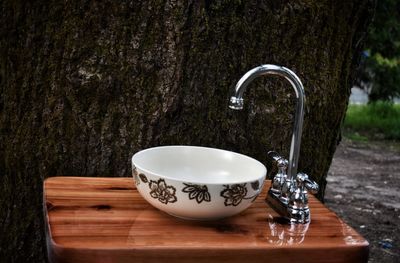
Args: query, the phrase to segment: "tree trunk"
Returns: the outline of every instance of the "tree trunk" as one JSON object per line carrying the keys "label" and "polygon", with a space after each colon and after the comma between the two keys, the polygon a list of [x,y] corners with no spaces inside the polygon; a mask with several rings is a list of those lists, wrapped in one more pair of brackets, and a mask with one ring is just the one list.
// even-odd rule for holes
{"label": "tree trunk", "polygon": [[0,171],[1,235],[0,262],[40,262],[45,260],[42,207],[42,182],[46,177],[58,175],[101,176],[130,176],[130,156],[139,150],[157,145],[178,144],[200,145],[228,149],[250,155],[264,162],[267,150],[274,149],[288,156],[294,114],[294,92],[284,80],[265,78],[255,81],[245,95],[247,104],[243,111],[230,111],[227,106],[229,91],[247,70],[266,63],[286,66],[296,72],[304,83],[307,100],[299,170],[310,174],[322,187],[319,197],[323,197],[325,178],[340,136],[340,129],[350,92],[353,72],[358,60],[363,36],[370,18],[371,4],[368,0],[330,2],[310,1],[235,1],[220,3],[209,1],[43,1],[5,1],[1,2],[0,75],[1,86],[0,109]]}

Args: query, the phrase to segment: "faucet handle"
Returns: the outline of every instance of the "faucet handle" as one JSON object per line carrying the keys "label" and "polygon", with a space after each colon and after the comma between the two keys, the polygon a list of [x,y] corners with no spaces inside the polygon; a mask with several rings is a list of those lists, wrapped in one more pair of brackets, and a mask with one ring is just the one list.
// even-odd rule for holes
{"label": "faucet handle", "polygon": [[268,151],[267,155],[274,161],[279,161],[277,160],[283,159],[283,158],[280,154],[275,151]]}
{"label": "faucet handle", "polygon": [[269,151],[267,154],[267,162],[268,174],[268,178],[273,179],[273,177],[279,173],[283,174],[287,174],[288,161],[284,158],[278,153],[274,151]]}
{"label": "faucet handle", "polygon": [[299,173],[296,178],[297,183],[299,188],[302,188],[303,190],[307,190],[311,193],[314,194],[318,193],[319,189],[319,188],[318,184],[314,181],[310,179],[308,175],[304,173]]}

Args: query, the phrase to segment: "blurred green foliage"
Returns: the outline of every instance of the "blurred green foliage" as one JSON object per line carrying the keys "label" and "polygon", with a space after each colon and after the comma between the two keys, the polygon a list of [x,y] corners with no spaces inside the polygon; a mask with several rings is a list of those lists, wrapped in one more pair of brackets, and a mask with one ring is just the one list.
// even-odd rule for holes
{"label": "blurred green foliage", "polygon": [[357,85],[368,92],[370,101],[374,102],[379,100],[390,101],[395,97],[400,97],[400,0],[377,0],[375,17],[369,29],[366,45],[367,49],[364,53],[364,57],[357,78]]}
{"label": "blurred green foliage", "polygon": [[350,104],[347,111],[344,126],[344,133],[346,137],[356,140],[366,140],[367,138],[374,139],[383,139],[400,140],[400,104],[395,104],[385,101],[379,101],[364,105],[360,105]]}

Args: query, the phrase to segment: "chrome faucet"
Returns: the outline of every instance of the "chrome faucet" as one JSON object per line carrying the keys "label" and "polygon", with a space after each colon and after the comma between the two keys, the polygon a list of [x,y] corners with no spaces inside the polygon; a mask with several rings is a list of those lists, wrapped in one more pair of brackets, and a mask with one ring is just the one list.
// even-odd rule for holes
{"label": "chrome faucet", "polygon": [[318,186],[314,181],[310,180],[306,174],[302,173],[297,174],[298,162],[304,116],[304,109],[305,97],[303,85],[295,73],[289,69],[281,66],[265,64],[248,71],[237,83],[234,89],[234,92],[229,101],[229,108],[237,110],[243,109],[243,94],[248,86],[255,78],[265,75],[277,75],[283,77],[291,83],[296,95],[296,109],[290,151],[288,161],[275,152],[269,151],[268,156],[274,160],[278,167],[278,172],[273,178],[271,187],[268,193],[267,200],[272,206],[292,223],[308,223],[310,220],[310,213],[308,205],[308,201],[307,190],[313,193],[318,192]]}

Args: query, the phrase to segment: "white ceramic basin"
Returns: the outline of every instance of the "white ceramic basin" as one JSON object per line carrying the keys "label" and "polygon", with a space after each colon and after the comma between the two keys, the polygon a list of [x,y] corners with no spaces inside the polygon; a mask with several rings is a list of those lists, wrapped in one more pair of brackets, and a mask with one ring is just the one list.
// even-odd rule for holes
{"label": "white ceramic basin", "polygon": [[229,151],[211,148],[192,146],[164,146],[146,149],[135,154],[132,158],[133,175],[139,192],[153,206],[169,214],[179,217],[188,219],[211,220],[231,216],[240,212],[249,207],[259,194],[262,189],[266,174],[266,167],[258,161],[247,156]]}

